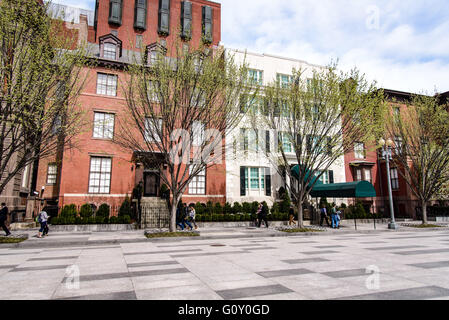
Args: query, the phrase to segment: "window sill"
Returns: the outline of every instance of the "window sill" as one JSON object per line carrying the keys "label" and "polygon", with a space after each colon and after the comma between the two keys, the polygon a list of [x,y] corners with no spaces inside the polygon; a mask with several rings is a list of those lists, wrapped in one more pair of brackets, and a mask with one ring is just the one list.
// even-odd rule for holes
{"label": "window sill", "polygon": [[113,142],[115,140],[112,138],[99,138],[93,137],[90,139],[95,140],[105,141],[109,141]]}

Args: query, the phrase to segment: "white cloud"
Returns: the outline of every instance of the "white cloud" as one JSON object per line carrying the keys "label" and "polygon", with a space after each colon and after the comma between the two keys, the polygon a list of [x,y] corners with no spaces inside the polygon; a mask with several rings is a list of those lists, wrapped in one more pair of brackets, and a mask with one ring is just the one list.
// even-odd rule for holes
{"label": "white cloud", "polygon": [[[424,90],[432,93],[436,87],[439,91],[449,91],[449,2],[444,0],[417,0],[411,1],[391,0],[221,0],[215,0],[222,4],[222,40],[225,46],[263,53],[270,53],[305,60],[311,63],[324,65],[339,58],[341,68],[346,69],[356,66],[370,78],[378,80],[380,86],[398,90],[417,92]],[[94,9],[95,0],[53,0],[61,3],[89,9]],[[379,28],[372,29],[378,23]]]}

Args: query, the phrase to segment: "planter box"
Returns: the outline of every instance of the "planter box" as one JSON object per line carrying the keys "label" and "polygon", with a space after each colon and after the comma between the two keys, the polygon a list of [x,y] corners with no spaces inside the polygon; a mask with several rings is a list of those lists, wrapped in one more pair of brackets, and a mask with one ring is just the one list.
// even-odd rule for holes
{"label": "planter box", "polygon": [[101,232],[122,231],[126,231],[137,230],[137,224],[103,224],[81,225],[51,225],[51,223],[49,227],[51,232]]}
{"label": "planter box", "polygon": [[[240,221],[222,222],[200,222],[196,221],[197,225],[201,228],[211,228],[220,227],[224,228],[251,227],[255,227],[255,226],[254,222],[250,221],[244,221],[238,222]],[[288,225],[288,221],[268,221],[268,224],[271,228],[271,226],[275,227],[286,226]],[[310,221],[304,221],[304,225],[310,225]],[[264,221],[263,223],[262,221],[261,227],[265,227]]]}
{"label": "planter box", "polygon": [[[374,219],[356,219],[357,223],[366,224],[374,224]],[[376,224],[388,224],[390,221],[390,219],[376,219]],[[354,219],[343,219],[345,220],[341,220],[341,222],[345,222],[347,223],[354,222]]]}

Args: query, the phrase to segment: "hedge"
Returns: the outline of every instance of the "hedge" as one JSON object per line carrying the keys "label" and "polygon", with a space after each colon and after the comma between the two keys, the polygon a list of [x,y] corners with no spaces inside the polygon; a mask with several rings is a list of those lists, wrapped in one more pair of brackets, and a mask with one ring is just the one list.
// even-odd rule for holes
{"label": "hedge", "polygon": [[116,217],[114,216],[110,218],[106,217],[101,217],[101,216],[85,218],[77,217],[76,218],[70,217],[63,217],[61,216],[57,217],[53,217],[50,221],[50,225],[71,225],[78,224],[76,225],[95,224],[131,224],[131,217],[127,215],[126,216]]}

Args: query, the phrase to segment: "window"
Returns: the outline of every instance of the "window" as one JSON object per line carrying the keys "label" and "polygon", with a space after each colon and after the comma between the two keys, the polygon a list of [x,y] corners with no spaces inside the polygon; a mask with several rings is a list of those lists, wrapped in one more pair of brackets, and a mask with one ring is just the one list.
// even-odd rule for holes
{"label": "window", "polygon": [[391,168],[390,170],[391,186],[393,190],[397,190],[399,189],[399,185],[398,172],[397,168]]}
{"label": "window", "polygon": [[112,24],[121,25],[122,21],[122,0],[110,0],[109,15],[108,23]]}
{"label": "window", "polygon": [[140,49],[142,46],[143,40],[143,36],[141,35],[136,35],[136,48]]}
{"label": "window", "polygon": [[159,12],[158,29],[158,33],[162,35],[169,35],[169,30],[170,10],[170,0],[159,0]]}
{"label": "window", "polygon": [[262,85],[263,83],[263,71],[251,69],[248,70],[249,83],[251,84],[255,84]]}
{"label": "window", "polygon": [[29,174],[29,172],[31,164],[30,164],[26,166],[22,174],[22,185],[21,183],[22,188],[28,188]]}
{"label": "window", "polygon": [[90,169],[89,186],[89,193],[106,194],[110,192],[111,172],[112,159],[105,157],[91,157]]}
{"label": "window", "polygon": [[59,134],[61,129],[62,124],[61,117],[60,115],[56,115],[54,119],[53,118],[52,129],[52,134],[55,135]]}
{"label": "window", "polygon": [[[146,118],[145,121],[145,140],[148,142],[161,142],[162,130],[163,121],[160,119]],[[157,128],[154,126],[157,125]]]}
{"label": "window", "polygon": [[[330,143],[330,137],[326,137],[329,139],[323,139],[319,136],[315,136],[309,135],[308,134],[306,143],[307,145],[307,152],[309,153],[318,154],[327,151],[327,154],[331,153],[332,149]],[[327,141],[327,146],[326,144]]]}
{"label": "window", "polygon": [[356,168],[355,171],[356,175],[355,180],[357,181],[361,181],[363,180],[362,175],[362,169],[360,168]]}
{"label": "window", "polygon": [[146,25],[147,5],[147,0],[136,0],[135,4],[135,8],[134,27],[136,28],[144,30],[146,29]]}
{"label": "window", "polygon": [[261,168],[253,167],[250,168],[246,167],[245,170],[245,188],[247,189],[260,191],[261,190],[265,190],[265,168]]}
{"label": "window", "polygon": [[262,112],[263,106],[263,102],[264,102],[262,97],[255,97],[251,99],[248,95],[242,95],[240,98],[240,109],[241,113],[243,113],[250,112],[254,114],[259,114],[261,110]]}
{"label": "window", "polygon": [[53,163],[48,165],[47,176],[47,184],[51,184],[52,185],[56,184],[57,180],[57,165]]}
{"label": "window", "polygon": [[241,143],[241,150],[245,152],[245,156],[246,155],[248,151],[249,145],[248,129],[242,128],[240,129]]}
{"label": "window", "polygon": [[117,75],[112,75],[108,74],[98,73],[97,78],[97,94],[99,94],[111,96],[116,96],[117,86]]}
{"label": "window", "polygon": [[116,45],[112,43],[104,43],[104,47],[103,56],[104,58],[109,59],[115,60],[116,58]]}
{"label": "window", "polygon": [[365,175],[364,180],[369,182],[372,183],[372,179],[371,170],[372,169],[366,168],[364,170]]}
{"label": "window", "polygon": [[99,112],[94,112],[94,122],[93,137],[96,138],[107,139],[111,139],[113,138],[114,128],[114,114],[105,113]]}
{"label": "window", "polygon": [[402,152],[403,142],[402,137],[398,136],[397,135],[394,139],[394,143],[396,150],[396,154],[401,154]]}
{"label": "window", "polygon": [[279,74],[277,74],[277,80],[279,83],[281,88],[288,88],[292,81],[292,79],[293,77],[289,75]]}
{"label": "window", "polygon": [[152,102],[160,102],[158,93],[158,89],[157,85],[158,85],[157,81],[150,80],[149,83],[148,91],[149,99]]}
{"label": "window", "polygon": [[195,146],[202,146],[202,145],[204,142],[204,137],[205,125],[199,121],[193,121],[192,126],[192,145]]}
{"label": "window", "polygon": [[[206,172],[204,168],[203,170],[199,172],[196,176],[192,178],[191,182],[189,184],[189,194],[196,194],[201,195],[206,194]],[[190,175],[192,172],[192,165],[189,170]]]}
{"label": "window", "polygon": [[293,145],[291,139],[290,134],[286,132],[281,132],[283,133],[279,133],[279,139],[282,144],[282,146],[284,153],[292,153],[293,151]]}
{"label": "window", "polygon": [[212,30],[212,21],[213,9],[209,6],[203,6],[202,11],[202,25],[203,31],[202,29],[203,42],[207,44],[208,44],[212,43],[213,39]]}
{"label": "window", "polygon": [[355,143],[354,146],[354,154],[356,159],[365,159],[365,151],[364,144],[362,143]]}
{"label": "window", "polygon": [[184,1],[182,2],[181,3],[181,37],[185,40],[190,40],[191,36],[192,11],[192,3],[188,1]]}
{"label": "window", "polygon": [[400,118],[400,107],[393,107],[393,115],[395,120],[399,120]]}

